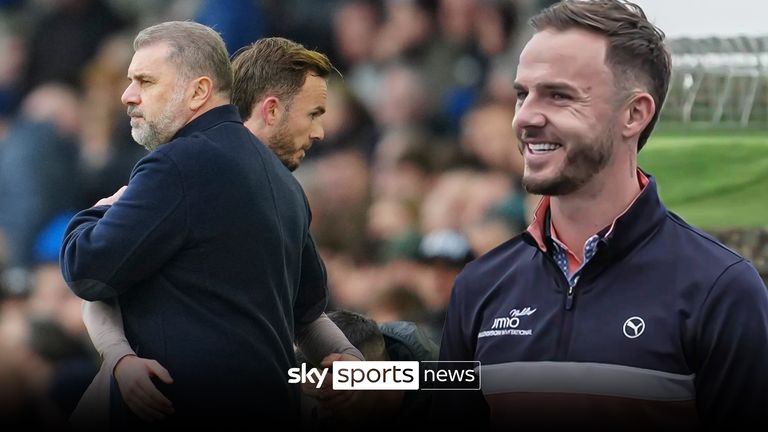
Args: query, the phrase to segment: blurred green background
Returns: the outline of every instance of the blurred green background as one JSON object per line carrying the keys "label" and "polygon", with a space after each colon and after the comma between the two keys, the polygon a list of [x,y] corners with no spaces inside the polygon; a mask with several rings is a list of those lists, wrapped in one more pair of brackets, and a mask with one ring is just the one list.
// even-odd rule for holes
{"label": "blurred green background", "polygon": [[731,129],[688,126],[681,128],[660,126],[638,156],[640,167],[657,178],[662,199],[669,209],[681,216],[690,223],[705,229],[717,229],[743,227],[768,227],[768,129]]}

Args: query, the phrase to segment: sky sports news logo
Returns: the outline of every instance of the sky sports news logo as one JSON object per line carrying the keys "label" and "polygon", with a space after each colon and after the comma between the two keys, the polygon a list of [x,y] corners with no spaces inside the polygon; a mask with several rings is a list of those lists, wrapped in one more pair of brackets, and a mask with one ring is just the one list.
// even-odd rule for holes
{"label": "sky sports news logo", "polygon": [[[331,378],[333,390],[477,390],[481,389],[480,362],[473,361],[337,361],[333,363]],[[288,383],[310,383],[320,388],[329,377],[328,369],[321,370],[313,368],[303,363],[302,367],[288,369]]]}

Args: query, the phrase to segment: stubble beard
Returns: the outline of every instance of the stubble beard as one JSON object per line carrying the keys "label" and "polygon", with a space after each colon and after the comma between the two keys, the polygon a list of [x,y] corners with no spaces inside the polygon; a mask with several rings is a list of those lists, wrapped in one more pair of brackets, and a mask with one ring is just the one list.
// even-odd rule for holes
{"label": "stubble beard", "polygon": [[293,171],[298,168],[300,161],[295,160],[293,156],[296,152],[293,151],[292,145],[293,143],[287,119],[287,117],[281,119],[274,133],[269,138],[269,142],[267,143],[270,148],[285,166],[291,171]]}
{"label": "stubble beard", "polygon": [[571,143],[565,148],[566,158],[559,175],[551,178],[540,180],[534,180],[529,176],[523,175],[522,184],[526,191],[532,194],[551,196],[559,196],[571,194],[578,190],[606,167],[612,156],[613,144],[613,131],[609,125],[591,141],[595,144],[579,143]]}

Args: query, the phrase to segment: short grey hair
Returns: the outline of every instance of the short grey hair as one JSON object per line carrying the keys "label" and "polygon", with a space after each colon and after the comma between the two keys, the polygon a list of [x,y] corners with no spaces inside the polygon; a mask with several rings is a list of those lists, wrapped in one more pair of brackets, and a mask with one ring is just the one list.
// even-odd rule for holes
{"label": "short grey hair", "polygon": [[143,47],[159,43],[167,43],[170,47],[169,61],[177,65],[179,69],[180,76],[186,79],[192,79],[199,76],[206,76],[210,77],[214,85],[215,92],[230,99],[232,90],[233,74],[226,47],[221,35],[211,28],[201,24],[189,21],[172,21],[155,25],[142,30],[136,37],[133,44],[135,52]]}

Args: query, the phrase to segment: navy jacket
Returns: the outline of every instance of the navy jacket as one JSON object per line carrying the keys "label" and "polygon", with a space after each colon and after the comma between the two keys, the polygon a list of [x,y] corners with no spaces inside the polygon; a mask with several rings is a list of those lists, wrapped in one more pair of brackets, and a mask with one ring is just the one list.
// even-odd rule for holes
{"label": "navy jacket", "polygon": [[154,359],[167,368],[175,382],[161,388],[176,408],[176,421],[223,419],[229,421],[278,418],[298,419],[298,388],[287,383],[287,370],[295,365],[293,345],[295,324],[312,322],[326,308],[327,296],[324,268],[309,234],[310,212],[300,185],[276,157],[243,126],[235,107],[228,105],[211,110],[183,127],[174,138],[139,161],[120,200],[111,206],[100,206],[82,211],[69,224],[61,253],[62,272],[74,293],[87,300],[119,299],[127,338],[139,356]]}
{"label": "navy jacket", "polygon": [[660,202],[653,178],[627,212],[618,218],[612,232],[598,243],[597,250],[569,295],[566,278],[548,252],[527,232],[510,240],[467,266],[456,281],[446,318],[440,360],[480,360],[482,393],[438,394],[438,413],[465,412],[470,405],[480,420],[490,419],[491,426],[530,425],[541,427],[573,424],[695,427],[750,420],[765,422],[768,415],[768,292],[752,264],[668,211]]}

